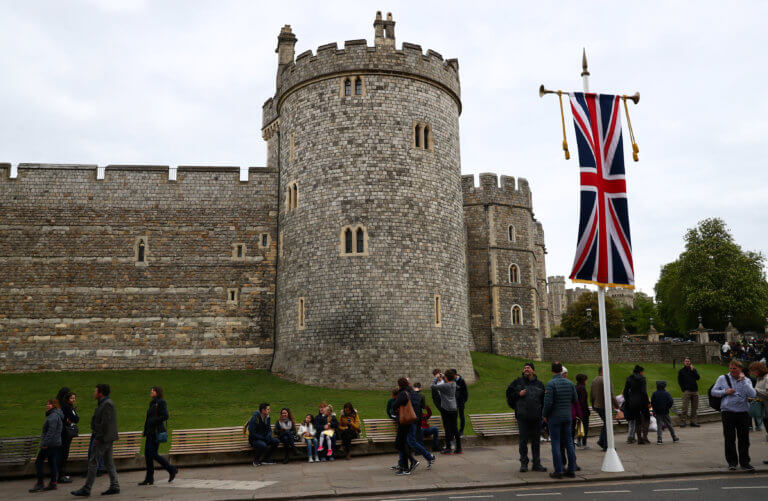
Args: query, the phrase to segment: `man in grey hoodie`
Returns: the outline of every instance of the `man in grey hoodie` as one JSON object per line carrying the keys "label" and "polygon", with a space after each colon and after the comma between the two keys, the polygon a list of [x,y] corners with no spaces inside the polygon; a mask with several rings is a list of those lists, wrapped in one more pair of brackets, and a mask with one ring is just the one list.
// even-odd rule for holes
{"label": "man in grey hoodie", "polygon": [[[444,375],[440,374],[431,382],[431,389],[436,390],[440,396],[440,403],[443,413],[447,447],[443,453],[448,454],[462,454],[461,441],[457,424],[458,408],[456,398],[456,391],[457,387],[455,381],[457,374],[455,370],[450,369]],[[453,452],[450,448],[450,441],[455,440],[456,447]]]}

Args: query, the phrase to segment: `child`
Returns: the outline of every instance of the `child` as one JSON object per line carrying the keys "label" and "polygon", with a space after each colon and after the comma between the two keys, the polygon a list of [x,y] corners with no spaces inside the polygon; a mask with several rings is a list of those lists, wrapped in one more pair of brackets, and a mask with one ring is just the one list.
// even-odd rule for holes
{"label": "child", "polygon": [[673,405],[673,400],[671,394],[666,391],[666,382],[661,380],[656,382],[657,389],[653,394],[651,398],[651,403],[657,423],[657,444],[662,445],[662,432],[665,425],[669,430],[674,443],[680,441],[672,426],[669,413]]}
{"label": "child", "polygon": [[338,427],[338,420],[333,412],[333,408],[331,405],[327,405],[324,409],[322,416],[324,419],[318,422],[323,426],[321,427],[318,439],[319,439],[318,452],[322,452],[325,448],[327,451],[326,456],[321,458],[321,461],[325,461],[327,456],[327,461],[333,461],[333,447],[336,430]]}
{"label": "child", "polygon": [[308,462],[320,461],[319,460],[317,448],[318,448],[318,439],[315,437],[316,431],[313,423],[314,419],[311,414],[306,414],[304,421],[299,428],[299,434],[305,441],[307,449]]}

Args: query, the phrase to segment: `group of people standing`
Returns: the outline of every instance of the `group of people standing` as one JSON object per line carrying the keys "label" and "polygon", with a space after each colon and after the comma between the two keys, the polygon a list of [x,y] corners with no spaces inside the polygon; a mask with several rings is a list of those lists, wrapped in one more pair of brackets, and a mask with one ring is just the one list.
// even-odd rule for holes
{"label": "group of people standing", "polygon": [[[56,490],[59,483],[72,483],[73,479],[66,472],[66,465],[72,440],[79,435],[79,419],[76,406],[76,394],[65,387],[60,390],[56,399],[51,399],[46,402],[46,418],[43,425],[39,452],[36,460],[37,482],[30,492]],[[81,488],[71,492],[73,496],[88,497],[94,484],[99,466],[103,465],[109,475],[110,483],[109,488],[101,495],[112,495],[121,493],[113,457],[114,442],[119,440],[116,407],[110,396],[111,390],[109,384],[96,384],[93,396],[97,403],[90,424],[91,435],[88,453],[88,466],[85,484]],[[169,417],[166,403],[163,397],[162,388],[155,386],[150,389],[151,399],[144,424],[146,473],[145,480],[138,485],[151,485],[154,481],[154,461],[159,462],[169,473],[169,483],[173,480],[179,469],[172,466],[158,453],[159,444],[167,440],[165,424]],[[50,472],[50,483],[46,486],[44,482],[44,462],[48,460]]]}
{"label": "group of people standing", "polygon": [[345,459],[351,459],[351,442],[360,436],[361,420],[357,411],[350,402],[344,403],[340,417],[335,414],[331,405],[321,402],[319,406],[317,415],[308,414],[298,424],[289,408],[282,408],[279,417],[273,426],[271,422],[271,406],[266,402],[261,404],[244,426],[244,431],[248,437],[249,443],[255,450],[254,466],[270,465],[275,463],[272,457],[274,450],[282,443],[285,449],[284,463],[288,463],[292,456],[298,457],[302,456],[296,446],[296,442],[305,441],[307,462],[334,461],[334,453],[338,439],[341,439]]}

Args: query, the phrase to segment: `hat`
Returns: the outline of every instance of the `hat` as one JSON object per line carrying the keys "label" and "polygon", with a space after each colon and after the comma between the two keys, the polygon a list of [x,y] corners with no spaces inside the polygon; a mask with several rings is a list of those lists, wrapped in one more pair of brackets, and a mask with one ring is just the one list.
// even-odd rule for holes
{"label": "hat", "polygon": [[532,369],[535,370],[535,367],[533,362],[526,362],[524,365],[524,367],[528,366]]}

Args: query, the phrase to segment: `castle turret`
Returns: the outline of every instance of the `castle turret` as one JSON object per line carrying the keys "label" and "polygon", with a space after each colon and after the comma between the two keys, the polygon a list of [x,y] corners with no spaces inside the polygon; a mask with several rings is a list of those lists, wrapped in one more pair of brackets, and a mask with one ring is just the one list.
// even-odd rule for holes
{"label": "castle turret", "polygon": [[281,82],[281,77],[283,69],[294,62],[295,49],[294,48],[297,41],[296,37],[292,32],[291,26],[286,24],[281,30],[278,36],[278,44],[275,51],[278,55],[277,86],[279,89]]}
{"label": "castle turret", "polygon": [[372,48],[363,40],[348,40],[340,50],[334,42],[302,53],[279,69],[281,76],[275,96],[264,104],[264,133],[271,161],[279,165],[278,329],[273,372],[307,384],[363,388],[387,387],[404,375],[427,382],[432,367],[455,368],[470,381],[475,378],[469,351],[469,320],[460,174],[458,117],[461,109],[457,64],[445,62],[440,54],[405,42],[401,51],[394,47],[394,20],[377,15],[375,44]]}

